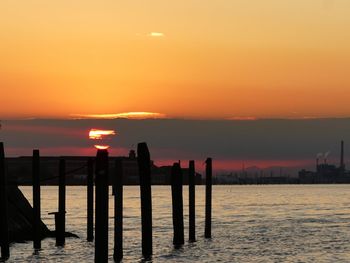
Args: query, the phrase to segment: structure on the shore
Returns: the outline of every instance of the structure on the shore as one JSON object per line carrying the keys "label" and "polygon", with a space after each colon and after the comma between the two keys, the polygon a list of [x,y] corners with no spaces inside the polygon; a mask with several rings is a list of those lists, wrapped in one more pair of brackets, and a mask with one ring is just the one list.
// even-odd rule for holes
{"label": "structure on the shore", "polygon": [[323,163],[321,159],[320,161],[320,156],[317,156],[316,161],[316,171],[308,171],[303,169],[299,173],[299,182],[303,184],[318,184],[341,183],[350,183],[350,171],[347,171],[344,160],[344,141],[341,141],[340,162],[339,166],[333,165],[327,163],[327,154],[324,158]]}
{"label": "structure on the shore", "polygon": [[[66,168],[69,175],[66,179],[66,185],[86,185],[87,172],[87,168],[86,164],[89,157],[85,156],[64,156],[62,157],[41,157],[41,169],[42,177],[41,181],[42,185],[58,185],[58,170],[57,168],[60,158],[64,158],[66,161]],[[22,157],[14,157],[6,158],[8,178],[15,181],[19,185],[32,185],[32,156],[24,156]],[[115,174],[114,165],[117,160],[121,161],[121,165],[122,165],[124,185],[139,185],[139,173],[136,152],[131,150],[128,156],[109,157],[109,161],[111,169],[111,174]],[[151,183],[154,185],[171,185],[171,166],[156,166],[152,160],[151,162],[151,168],[152,174]],[[189,172],[188,168],[182,168],[184,186],[188,184],[188,176]],[[195,175],[196,184],[202,184],[202,178],[201,174],[197,173]],[[109,184],[112,185],[113,181],[112,182],[113,177],[109,177]]]}

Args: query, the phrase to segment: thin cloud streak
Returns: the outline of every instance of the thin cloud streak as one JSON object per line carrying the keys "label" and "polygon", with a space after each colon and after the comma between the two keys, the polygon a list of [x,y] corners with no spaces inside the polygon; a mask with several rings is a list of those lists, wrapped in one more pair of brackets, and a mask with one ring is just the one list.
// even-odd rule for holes
{"label": "thin cloud streak", "polygon": [[149,112],[126,112],[124,113],[101,114],[71,114],[71,116],[75,119],[116,119],[120,118],[131,119],[159,119],[166,118],[166,115],[161,113]]}
{"label": "thin cloud streak", "polygon": [[237,120],[235,121],[239,120],[252,121],[258,120],[258,119],[257,117],[249,116],[241,116],[243,117],[239,116],[234,116],[236,117],[231,117],[227,119],[230,120]]}
{"label": "thin cloud streak", "polygon": [[148,36],[153,37],[164,37],[165,36],[164,33],[158,32],[150,32],[148,35]]}

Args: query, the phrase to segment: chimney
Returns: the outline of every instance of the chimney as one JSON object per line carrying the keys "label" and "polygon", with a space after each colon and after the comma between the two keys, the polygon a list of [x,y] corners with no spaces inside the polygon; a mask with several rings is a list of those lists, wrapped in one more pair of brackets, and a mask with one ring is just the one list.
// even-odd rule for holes
{"label": "chimney", "polygon": [[129,154],[129,158],[132,159],[136,159],[136,154],[135,150],[130,150]]}
{"label": "chimney", "polygon": [[340,168],[343,170],[345,170],[344,157],[344,142],[342,139],[341,144],[341,153],[340,164]]}

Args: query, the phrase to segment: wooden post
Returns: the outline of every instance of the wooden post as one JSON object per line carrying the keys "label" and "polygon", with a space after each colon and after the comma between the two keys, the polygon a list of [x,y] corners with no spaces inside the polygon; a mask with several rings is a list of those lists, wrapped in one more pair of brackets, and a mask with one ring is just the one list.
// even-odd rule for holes
{"label": "wooden post", "polygon": [[143,256],[146,260],[150,259],[153,253],[152,242],[152,210],[151,187],[151,166],[150,154],[146,143],[139,143],[137,148],[138,156],[137,155],[139,169],[140,183],[141,205],[141,210],[142,232],[142,252]]}
{"label": "wooden post", "polygon": [[184,244],[184,233],[183,210],[183,192],[182,173],[181,168],[179,163],[174,163],[171,170],[171,180],[172,200],[172,204],[173,226],[173,243],[176,249],[180,247],[180,246]]}
{"label": "wooden post", "polygon": [[94,238],[93,225],[93,219],[94,221],[93,215],[94,203],[93,205],[94,199],[94,191],[93,186],[94,188],[93,169],[93,159],[89,157],[88,161],[87,172],[87,240],[88,242],[92,242]]}
{"label": "wooden post", "polygon": [[95,262],[101,263],[108,262],[108,219],[109,196],[108,179],[108,150],[98,150],[96,160],[96,171],[95,178],[96,190],[95,217],[96,221],[95,234]]}
{"label": "wooden post", "polygon": [[211,158],[207,158],[206,163],[206,198],[205,217],[205,238],[211,238],[211,226],[212,206],[212,160]]}
{"label": "wooden post", "polygon": [[4,146],[2,142],[0,142],[0,234],[1,256],[1,261],[5,261],[5,260],[9,259],[10,255],[9,244],[9,235],[8,214],[8,208],[7,185],[7,181],[5,167],[5,159]]}
{"label": "wooden post", "polygon": [[117,262],[121,261],[123,257],[123,173],[122,160],[118,159],[115,164],[116,170],[115,178],[114,183],[114,207],[115,205],[114,214],[114,260]]}
{"label": "wooden post", "polygon": [[65,243],[65,225],[66,217],[65,219],[66,209],[66,185],[65,170],[66,164],[64,159],[60,159],[59,164],[59,200],[58,219],[56,233],[56,245],[59,246],[63,246]]}
{"label": "wooden post", "polygon": [[194,242],[196,241],[195,228],[195,163],[192,159],[189,163],[189,175],[188,173],[189,179],[189,240],[190,242]]}
{"label": "wooden post", "polygon": [[41,206],[40,201],[41,203],[40,182],[40,157],[39,150],[33,150],[32,168],[33,184],[33,245],[35,250],[40,250],[41,248]]}

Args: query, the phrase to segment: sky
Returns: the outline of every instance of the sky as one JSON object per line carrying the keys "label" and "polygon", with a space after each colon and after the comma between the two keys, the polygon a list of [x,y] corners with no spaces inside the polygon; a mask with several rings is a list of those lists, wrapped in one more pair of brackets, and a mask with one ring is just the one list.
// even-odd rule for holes
{"label": "sky", "polygon": [[216,168],[224,169],[239,168],[243,165],[313,167],[316,153],[331,151],[333,160],[337,161],[337,153],[340,140],[349,141],[350,93],[350,0],[204,0],[137,0],[119,1],[74,0],[49,1],[1,0],[0,5],[0,117],[2,124],[0,140],[5,142],[7,156],[30,155],[33,148],[41,148],[43,155],[93,155],[95,150],[87,135],[90,128],[113,129],[118,133],[111,142],[111,155],[124,155],[140,141],[148,141],[154,158],[160,163],[171,163],[177,159],[202,161],[210,155],[216,160]]}
{"label": "sky", "polygon": [[338,117],[350,117],[350,77],[350,0],[179,0],[175,1],[153,0],[104,1],[88,0],[35,1],[15,0],[1,0],[0,5],[0,83],[1,98],[0,119],[30,118],[69,118],[73,116],[88,114],[115,114],[129,112],[153,112],[172,118],[197,119],[313,118]]}

